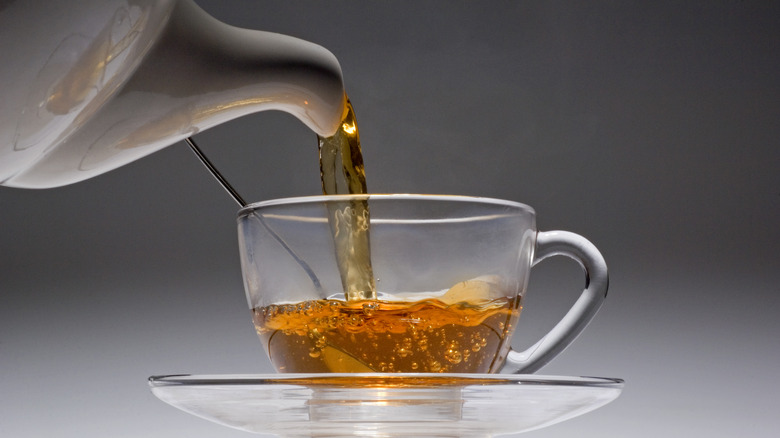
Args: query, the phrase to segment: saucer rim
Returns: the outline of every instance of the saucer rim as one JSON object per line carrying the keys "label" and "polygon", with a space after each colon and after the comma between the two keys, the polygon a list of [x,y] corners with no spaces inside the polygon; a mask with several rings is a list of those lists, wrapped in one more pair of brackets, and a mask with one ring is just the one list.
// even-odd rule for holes
{"label": "saucer rim", "polygon": [[149,387],[156,388],[169,386],[254,385],[289,385],[312,386],[346,386],[367,385],[374,386],[391,383],[400,384],[407,387],[425,387],[445,385],[450,386],[487,385],[527,385],[605,387],[620,389],[624,387],[625,381],[620,378],[585,376],[572,376],[521,374],[468,374],[446,373],[291,373],[289,374],[175,374],[153,375],[148,378]]}

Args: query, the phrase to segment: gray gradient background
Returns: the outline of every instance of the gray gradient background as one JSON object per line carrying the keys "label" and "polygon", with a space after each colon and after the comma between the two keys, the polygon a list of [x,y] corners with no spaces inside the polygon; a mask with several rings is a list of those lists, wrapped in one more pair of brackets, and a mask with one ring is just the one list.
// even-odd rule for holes
{"label": "gray gradient background", "polygon": [[[204,9],[230,24],[294,35],[326,46],[339,58],[358,118],[371,191],[465,194],[513,199],[536,207],[540,229],[565,229],[585,235],[602,250],[610,266],[611,290],[603,309],[582,336],[541,373],[625,377],[627,389],[616,402],[585,416],[523,436],[538,437],[777,436],[780,348],[780,3],[751,1],[649,2],[420,2],[199,0]],[[253,332],[244,296],[237,253],[234,204],[209,177],[182,143],[105,176],[64,188],[40,191],[0,188],[0,437],[250,437],[187,415],[156,400],[145,386],[148,375],[175,373],[252,373],[272,371]],[[314,135],[286,113],[261,113],[214,128],[196,137],[214,160],[250,200],[316,194],[319,189]],[[527,345],[550,328],[574,300],[582,284],[580,269],[567,260],[553,260],[536,267],[516,347]]]}

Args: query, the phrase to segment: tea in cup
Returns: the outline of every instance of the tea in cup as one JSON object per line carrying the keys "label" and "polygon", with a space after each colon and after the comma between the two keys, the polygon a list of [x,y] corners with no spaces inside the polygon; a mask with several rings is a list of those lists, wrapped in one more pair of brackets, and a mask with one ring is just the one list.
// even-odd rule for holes
{"label": "tea in cup", "polygon": [[[581,332],[601,305],[607,290],[607,271],[603,258],[592,244],[576,234],[561,231],[537,232],[534,210],[524,204],[494,199],[457,196],[411,195],[346,195],[282,199],[249,205],[238,213],[239,243],[245,287],[256,330],[275,369],[285,373],[471,373],[532,372],[549,362]],[[587,285],[577,303],[549,333],[525,352],[512,351],[510,342],[520,316],[532,265],[550,255],[566,255],[579,261],[586,269]],[[364,254],[354,252],[353,240],[369,250]],[[353,291],[350,281],[370,290]]]}

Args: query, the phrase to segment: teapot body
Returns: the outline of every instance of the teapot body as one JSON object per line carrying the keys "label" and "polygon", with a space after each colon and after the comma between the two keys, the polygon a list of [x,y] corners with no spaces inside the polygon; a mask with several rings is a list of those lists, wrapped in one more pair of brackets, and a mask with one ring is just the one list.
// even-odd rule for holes
{"label": "teapot body", "polygon": [[265,110],[280,110],[292,114],[320,136],[334,133],[346,104],[340,67],[334,55],[320,46],[285,35],[231,27],[212,18],[190,0],[17,0],[0,10],[0,54],[6,62],[0,73],[0,184],[13,187],[42,188],[61,186],[99,175],[154,152],[205,129],[247,114]]}

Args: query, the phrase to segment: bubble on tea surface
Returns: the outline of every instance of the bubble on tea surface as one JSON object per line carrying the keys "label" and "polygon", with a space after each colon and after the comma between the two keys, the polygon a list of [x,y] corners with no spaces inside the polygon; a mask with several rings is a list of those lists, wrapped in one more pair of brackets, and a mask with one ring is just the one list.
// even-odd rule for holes
{"label": "bubble on tea surface", "polygon": [[462,303],[477,304],[494,300],[506,296],[501,285],[501,279],[497,276],[482,276],[461,282],[453,286],[444,294],[438,298],[442,302],[450,305],[458,303]]}
{"label": "bubble on tea surface", "polygon": [[448,347],[448,348],[444,354],[444,357],[451,363],[455,364],[459,364],[463,358],[462,354],[459,350],[460,346],[456,341],[452,341]]}

